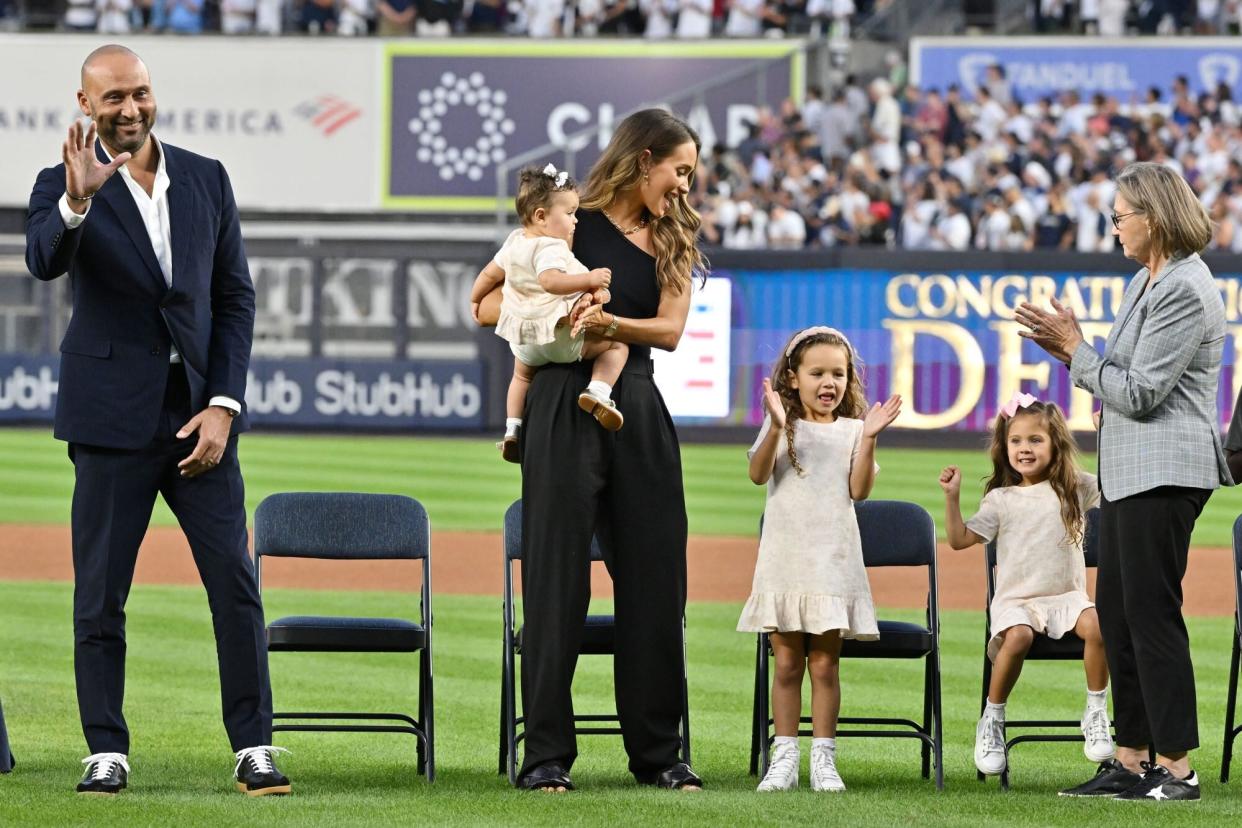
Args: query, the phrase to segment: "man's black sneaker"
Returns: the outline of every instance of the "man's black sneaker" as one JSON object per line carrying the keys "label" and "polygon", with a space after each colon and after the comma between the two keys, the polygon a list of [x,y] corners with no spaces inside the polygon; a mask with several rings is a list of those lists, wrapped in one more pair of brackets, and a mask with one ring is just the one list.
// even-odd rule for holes
{"label": "man's black sneaker", "polygon": [[1144,772],[1140,782],[1124,793],[1118,795],[1115,799],[1127,801],[1198,801],[1201,796],[1197,774],[1192,771],[1186,779],[1178,779],[1166,768],[1160,764],[1143,762]]}
{"label": "man's black sneaker", "polygon": [[1060,791],[1059,796],[1076,797],[1113,797],[1130,790],[1144,778],[1139,774],[1131,772],[1115,759],[1109,759],[1099,765],[1094,776],[1080,785]]}
{"label": "man's black sneaker", "polygon": [[111,796],[126,788],[129,769],[126,755],[118,753],[98,753],[87,757],[83,762],[87,767],[83,777],[76,787],[77,794]]}
{"label": "man's black sneaker", "polygon": [[276,752],[288,752],[287,749],[271,746],[258,746],[241,750],[236,753],[235,783],[238,790],[252,797],[291,794],[290,780],[278,771],[272,758]]}

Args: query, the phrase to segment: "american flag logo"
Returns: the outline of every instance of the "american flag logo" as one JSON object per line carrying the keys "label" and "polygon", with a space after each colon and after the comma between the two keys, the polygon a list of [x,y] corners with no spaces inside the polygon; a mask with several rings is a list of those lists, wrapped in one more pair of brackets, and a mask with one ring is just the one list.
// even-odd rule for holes
{"label": "american flag logo", "polygon": [[296,114],[310,122],[312,126],[322,132],[325,137],[329,137],[348,123],[362,116],[362,110],[350,102],[334,95],[322,95],[300,104],[295,108]]}

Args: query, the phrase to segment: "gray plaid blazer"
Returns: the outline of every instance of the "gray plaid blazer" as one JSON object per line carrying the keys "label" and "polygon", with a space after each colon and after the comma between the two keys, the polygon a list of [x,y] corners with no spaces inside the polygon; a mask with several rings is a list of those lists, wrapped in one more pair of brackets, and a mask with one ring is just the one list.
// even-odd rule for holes
{"label": "gray plaid blazer", "polygon": [[1102,356],[1084,341],[1072,355],[1070,370],[1074,383],[1103,401],[1099,440],[1099,479],[1104,496],[1111,502],[1164,485],[1210,489],[1233,484],[1223,451],[1218,421],[1217,397],[1225,332],[1225,307],[1210,270],[1196,253],[1167,263],[1165,272],[1144,295],[1149,271],[1144,267],[1129,283]]}

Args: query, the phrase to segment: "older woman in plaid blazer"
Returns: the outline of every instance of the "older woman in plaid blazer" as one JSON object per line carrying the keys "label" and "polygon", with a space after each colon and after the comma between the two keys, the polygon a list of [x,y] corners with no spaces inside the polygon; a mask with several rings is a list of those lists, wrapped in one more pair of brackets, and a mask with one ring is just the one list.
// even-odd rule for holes
{"label": "older woman in plaid blazer", "polygon": [[[1206,212],[1184,180],[1162,164],[1131,163],[1118,177],[1112,222],[1125,255],[1144,265],[1128,286],[1102,356],[1085,340],[1072,312],[1053,300],[1054,313],[1023,303],[1015,318],[1029,329],[1021,333],[1067,364],[1075,384],[1100,399],[1099,478],[1102,491],[1101,537],[1096,600],[1112,680],[1117,757],[1102,764],[1093,779],[1063,794],[1107,796],[1155,802],[1199,798],[1198,778],[1189,767],[1188,752],[1198,746],[1195,687],[1187,631],[1181,614],[1182,588],[1192,527],[1213,489],[1233,484],[1222,449],[1216,401],[1225,333],[1225,307],[1210,271],[1198,254],[1210,241],[1211,226]],[[1157,752],[1157,763],[1145,763],[1149,745]]]}

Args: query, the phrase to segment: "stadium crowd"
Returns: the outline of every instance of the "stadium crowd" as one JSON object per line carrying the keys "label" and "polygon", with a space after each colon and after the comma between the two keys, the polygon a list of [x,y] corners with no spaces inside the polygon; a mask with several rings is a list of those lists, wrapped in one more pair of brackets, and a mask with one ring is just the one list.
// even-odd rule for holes
{"label": "stadium crowd", "polygon": [[813,87],[801,108],[786,100],[777,112],[761,110],[747,137],[734,148],[714,147],[704,162],[694,195],[708,241],[739,249],[876,245],[914,249],[1030,250],[1036,248],[1107,252],[1115,246],[1110,219],[1116,174],[1131,161],[1158,161],[1178,171],[1192,186],[1217,224],[1211,248],[1242,252],[1242,113],[1228,84],[1196,96],[1185,77],[1176,77],[1168,89],[1150,88],[1141,98],[1125,101],[1099,95],[1083,97],[1073,90],[1034,101],[1017,101],[1001,68],[993,66],[972,96],[953,86],[946,90],[901,88],[885,77],[864,85],[852,77],[827,100]]}
{"label": "stadium crowd", "polygon": [[[95,31],[116,34],[141,31],[192,34],[219,32],[226,34],[335,34],[351,36],[445,36],[462,33],[525,35],[535,37],[622,35],[656,38],[753,37],[795,35],[848,37],[851,25],[885,8],[896,0],[65,0],[67,6],[58,26],[68,31]],[[19,0],[0,0],[0,19],[17,20]]]}
{"label": "stadium crowd", "polygon": [[[27,16],[46,27],[49,10],[61,6],[65,9],[57,24],[63,29],[117,34],[139,31],[193,34],[218,31],[227,34],[320,34],[400,36],[444,36],[461,33],[502,33],[537,37],[626,35],[656,38],[747,37],[793,35],[848,37],[852,28],[898,0],[0,0],[0,29],[25,25]],[[1234,35],[1242,33],[1242,0],[1028,0],[1030,27],[1039,32],[1107,35],[1188,33]]]}

